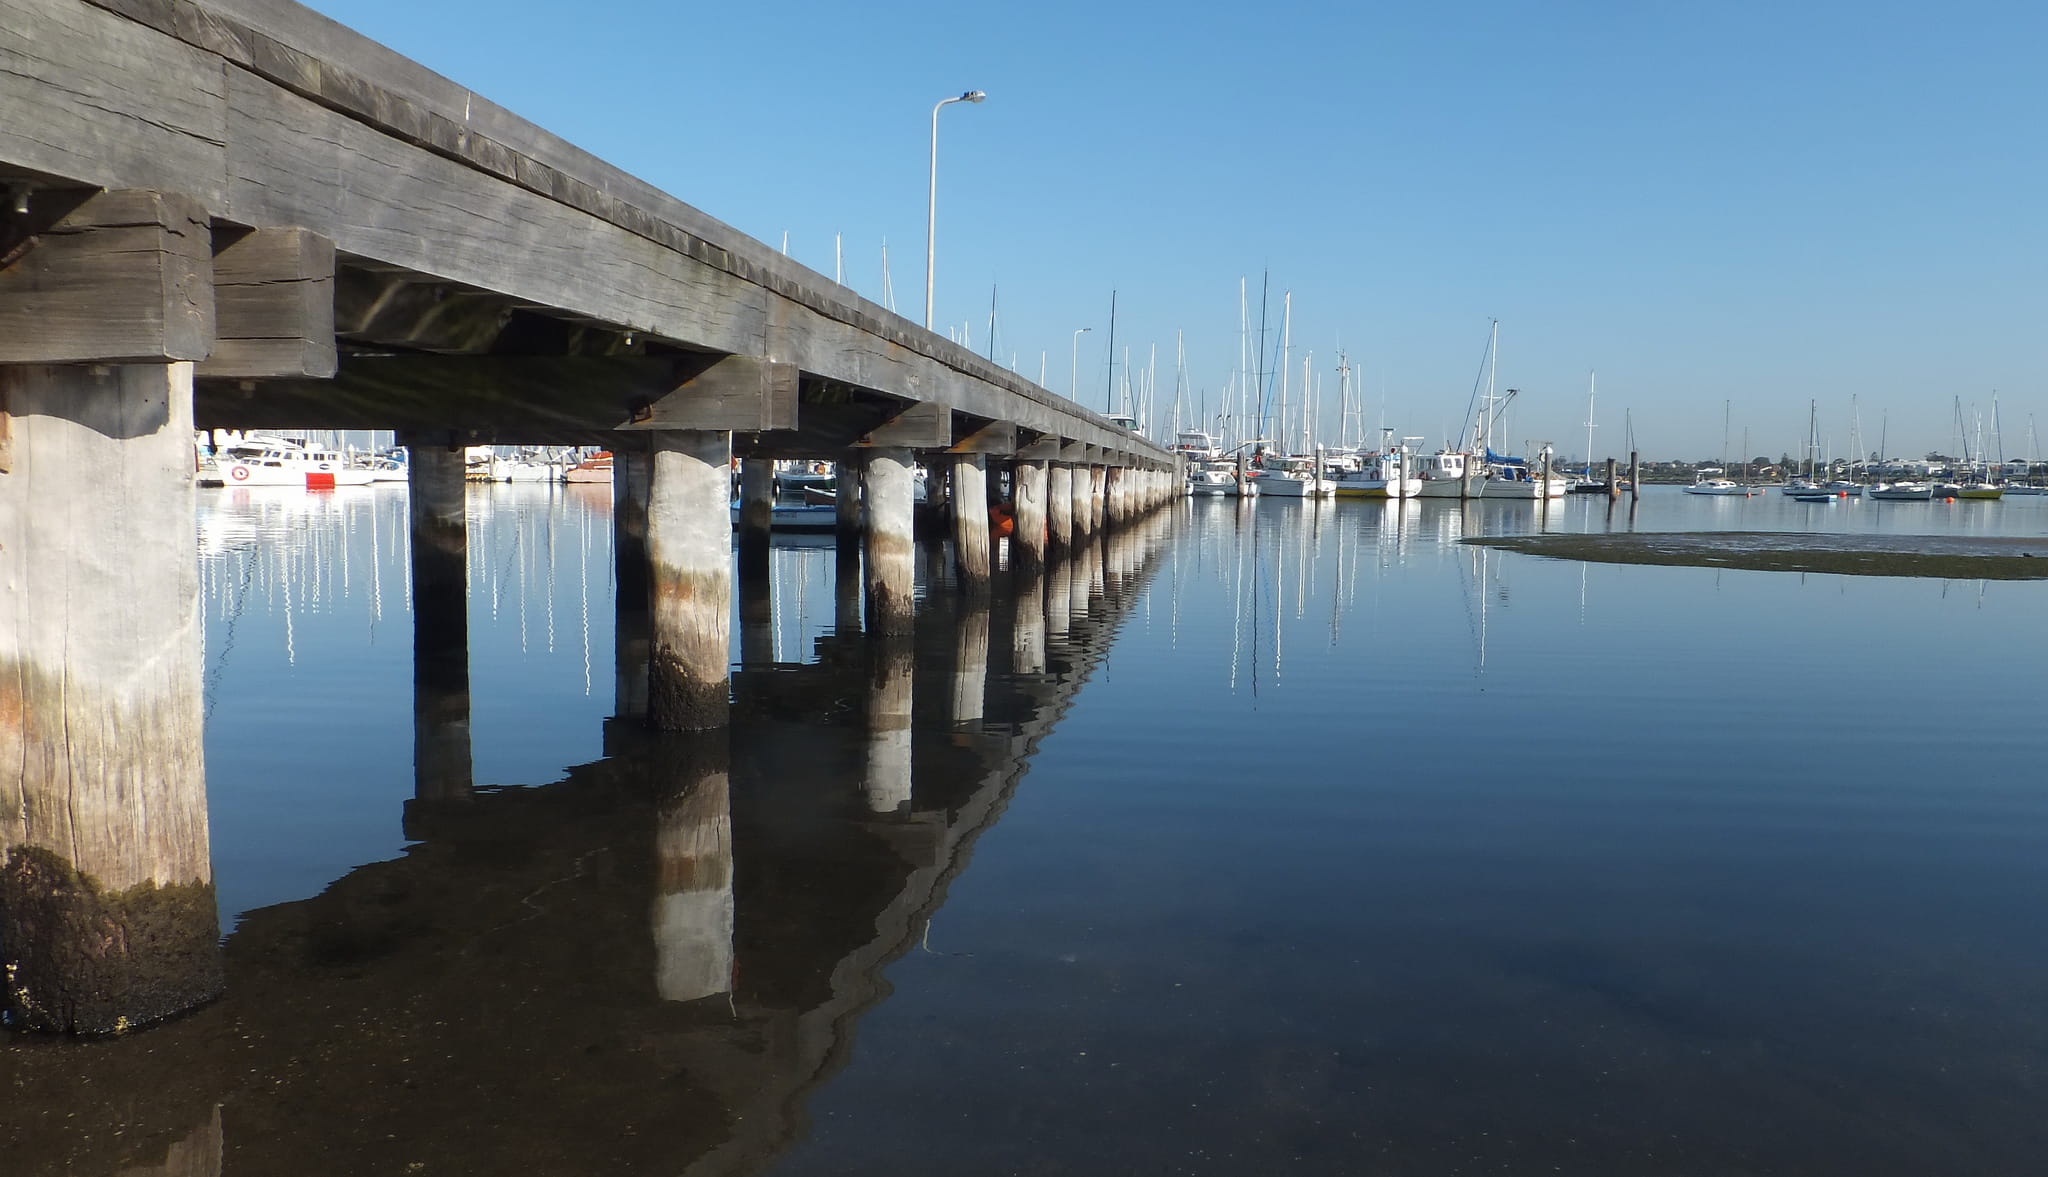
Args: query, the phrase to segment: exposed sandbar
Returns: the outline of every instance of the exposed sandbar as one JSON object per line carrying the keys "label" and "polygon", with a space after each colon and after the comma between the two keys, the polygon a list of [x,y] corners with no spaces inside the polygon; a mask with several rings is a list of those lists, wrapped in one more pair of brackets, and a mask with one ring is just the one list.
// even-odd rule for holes
{"label": "exposed sandbar", "polygon": [[2048,538],[1927,536],[1767,532],[1682,532],[1668,533],[1545,534],[1467,539],[1463,542],[1547,557],[1609,563],[1685,566],[1876,576],[2001,580],[2048,579]]}

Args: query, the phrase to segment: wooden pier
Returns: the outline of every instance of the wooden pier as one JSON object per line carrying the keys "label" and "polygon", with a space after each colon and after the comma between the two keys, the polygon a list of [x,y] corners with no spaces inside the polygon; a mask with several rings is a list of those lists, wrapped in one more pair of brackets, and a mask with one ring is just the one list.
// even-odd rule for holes
{"label": "wooden pier", "polygon": [[161,1019],[207,999],[219,988],[202,759],[189,441],[193,427],[401,429],[412,450],[421,789],[459,797],[467,772],[453,715],[466,708],[460,449],[471,443],[601,444],[618,455],[621,651],[645,655],[644,718],[660,729],[714,730],[727,723],[733,554],[729,465],[795,456],[841,463],[842,552],[879,634],[913,627],[910,466],[919,462],[953,478],[959,583],[978,596],[998,573],[975,478],[1001,463],[1020,494],[1009,564],[1035,577],[1050,557],[1157,509],[1179,490],[1173,457],[1160,447],[909,322],[371,41],[284,0],[0,0],[0,661],[0,946],[10,1018],[38,1030],[104,1033]]}

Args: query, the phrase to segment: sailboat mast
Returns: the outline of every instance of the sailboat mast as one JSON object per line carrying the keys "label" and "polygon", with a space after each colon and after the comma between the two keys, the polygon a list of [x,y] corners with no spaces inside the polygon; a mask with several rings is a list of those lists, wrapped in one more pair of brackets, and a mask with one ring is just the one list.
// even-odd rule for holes
{"label": "sailboat mast", "polygon": [[1283,292],[1283,321],[1281,329],[1280,395],[1274,437],[1277,442],[1285,438],[1288,426],[1289,392],[1289,380],[1291,364],[1291,291]]}
{"label": "sailboat mast", "polygon": [[1595,403],[1597,371],[1589,371],[1588,419],[1585,423],[1587,430],[1587,447],[1584,466],[1585,477],[1590,481],[1592,473],[1594,452],[1593,447],[1593,432],[1595,428],[1594,407]]}
{"label": "sailboat mast", "polygon": [[1106,350],[1108,369],[1106,376],[1105,399],[1105,413],[1113,412],[1115,391],[1114,378],[1116,365],[1115,358],[1115,322],[1117,291],[1113,289]]}

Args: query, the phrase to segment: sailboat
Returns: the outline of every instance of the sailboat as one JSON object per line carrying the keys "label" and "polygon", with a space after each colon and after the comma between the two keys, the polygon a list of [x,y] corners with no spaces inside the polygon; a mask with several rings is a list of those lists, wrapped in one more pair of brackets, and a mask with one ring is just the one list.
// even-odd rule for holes
{"label": "sailboat", "polygon": [[[1750,488],[1725,477],[1699,478],[1695,482],[1683,488],[1685,493],[1698,495],[1747,497],[1752,493]],[[1720,467],[1724,472],[1727,465],[1725,457],[1729,416],[1729,403],[1724,400],[1724,432]]]}
{"label": "sailboat", "polygon": [[1594,416],[1596,377],[1597,373],[1589,372],[1589,390],[1587,420],[1585,424],[1587,431],[1587,445],[1582,474],[1578,479],[1573,480],[1568,488],[1569,493],[1607,493],[1610,488],[1605,479],[1595,479],[1593,472],[1593,432],[1596,427]]}

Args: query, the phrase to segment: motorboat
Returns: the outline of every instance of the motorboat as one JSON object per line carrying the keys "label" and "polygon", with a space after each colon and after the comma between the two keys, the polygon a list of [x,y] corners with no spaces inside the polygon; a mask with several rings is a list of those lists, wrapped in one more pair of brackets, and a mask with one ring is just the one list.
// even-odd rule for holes
{"label": "motorboat", "polygon": [[287,486],[305,489],[333,489],[340,486],[370,485],[373,472],[356,466],[337,450],[310,447],[298,440],[250,435],[230,445],[218,456],[216,465],[221,483],[227,486]]}
{"label": "motorboat", "polygon": [[1934,489],[1931,485],[1911,482],[1887,483],[1876,483],[1866,489],[1866,498],[1878,501],[1930,501],[1934,496]]}
{"label": "motorboat", "polygon": [[1283,457],[1268,455],[1263,462],[1260,486],[1262,495],[1276,497],[1313,498],[1328,497],[1335,493],[1336,481],[1322,476],[1315,459],[1304,456],[1291,456]]}
{"label": "motorboat", "polygon": [[1414,498],[1421,494],[1424,484],[1421,478],[1412,473],[1412,456],[1405,445],[1392,445],[1376,455],[1368,455],[1362,468],[1331,480],[1337,497],[1380,498]]}
{"label": "motorboat", "polygon": [[612,482],[613,456],[610,451],[597,451],[570,467],[563,475],[563,481],[573,483],[608,483]]}
{"label": "motorboat", "polygon": [[1718,477],[1699,480],[1683,488],[1685,493],[1699,495],[1732,496],[1748,497],[1752,492],[1750,488],[1725,478]]}

